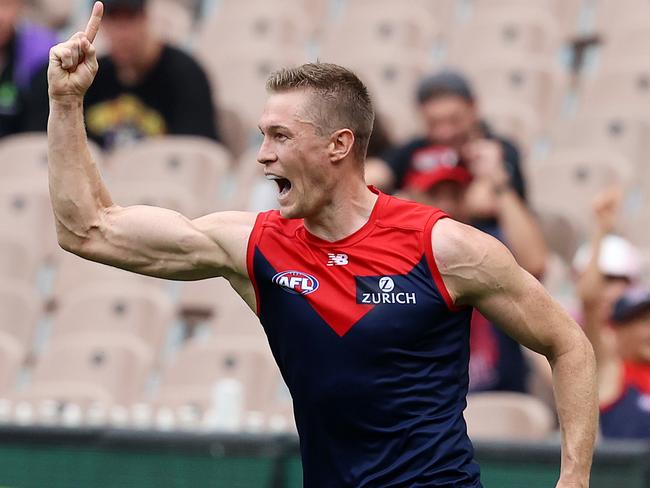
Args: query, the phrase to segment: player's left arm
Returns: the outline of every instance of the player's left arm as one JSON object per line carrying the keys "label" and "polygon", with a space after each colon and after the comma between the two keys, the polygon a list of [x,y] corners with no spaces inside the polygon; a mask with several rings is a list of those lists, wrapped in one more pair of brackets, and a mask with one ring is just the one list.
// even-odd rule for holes
{"label": "player's left arm", "polygon": [[471,227],[449,219],[443,219],[436,224],[432,233],[432,245],[435,259],[444,282],[455,304],[475,307],[487,318],[523,345],[546,356],[553,370],[553,384],[562,435],[562,457],[559,487],[588,487],[590,470],[598,418],[595,358],[592,347],[581,329],[549,295],[537,280],[519,266],[508,250],[497,240]]}

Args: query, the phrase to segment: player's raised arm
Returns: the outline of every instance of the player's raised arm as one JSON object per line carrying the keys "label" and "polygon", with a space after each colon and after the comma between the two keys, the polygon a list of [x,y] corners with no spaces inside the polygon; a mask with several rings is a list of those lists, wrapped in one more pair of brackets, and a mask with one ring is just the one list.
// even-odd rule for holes
{"label": "player's raised arm", "polygon": [[432,233],[433,251],[445,284],[456,305],[473,305],[487,318],[525,346],[546,356],[552,366],[554,389],[562,434],[562,461],[559,487],[589,487],[589,475],[598,419],[595,357],[591,345],[580,328],[548,294],[537,280],[517,265],[509,251],[495,239],[477,230],[449,219],[445,219],[436,224]]}
{"label": "player's raised arm", "polygon": [[50,103],[50,113],[48,122],[49,176],[50,194],[56,222],[59,244],[65,249],[86,258],[136,272],[165,278],[184,279],[196,279],[223,275],[229,278],[245,277],[245,249],[248,236],[254,223],[254,216],[248,213],[230,212],[216,214],[192,221],[173,211],[147,206],[120,207],[114,204],[91,157],[87,144],[83,115],[83,96],[92,83],[98,68],[96,53],[92,43],[99,29],[103,12],[102,2],[96,2],[85,31],[76,33],[67,41],[51,48],[48,70],[48,88]]}

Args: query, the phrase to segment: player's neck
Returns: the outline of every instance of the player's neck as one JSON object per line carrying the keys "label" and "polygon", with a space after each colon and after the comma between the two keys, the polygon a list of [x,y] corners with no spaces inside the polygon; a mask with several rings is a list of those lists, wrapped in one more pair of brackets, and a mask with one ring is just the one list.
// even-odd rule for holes
{"label": "player's neck", "polygon": [[313,235],[327,241],[334,242],[348,237],[365,225],[368,221],[378,198],[378,195],[369,190],[364,181],[355,179],[345,184],[339,185],[329,203],[316,215],[304,219],[305,228]]}

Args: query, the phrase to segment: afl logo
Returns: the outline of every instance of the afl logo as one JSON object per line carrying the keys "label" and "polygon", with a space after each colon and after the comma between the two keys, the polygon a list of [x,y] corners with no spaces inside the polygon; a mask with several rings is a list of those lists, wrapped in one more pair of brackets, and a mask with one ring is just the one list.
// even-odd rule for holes
{"label": "afl logo", "polygon": [[395,285],[393,279],[389,277],[386,276],[379,279],[379,287],[382,292],[386,293],[390,293],[394,289]]}
{"label": "afl logo", "polygon": [[276,274],[272,279],[273,283],[281,286],[284,291],[295,294],[306,295],[312,293],[318,289],[319,283],[316,278],[308,274],[298,271],[285,271]]}

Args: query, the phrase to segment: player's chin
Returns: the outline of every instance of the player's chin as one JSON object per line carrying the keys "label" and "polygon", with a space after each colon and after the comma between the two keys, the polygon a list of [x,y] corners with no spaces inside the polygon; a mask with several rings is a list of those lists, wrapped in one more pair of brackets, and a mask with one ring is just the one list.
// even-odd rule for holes
{"label": "player's chin", "polygon": [[295,204],[280,204],[279,211],[281,216],[286,219],[295,219],[304,217],[303,212],[301,212],[299,207]]}

